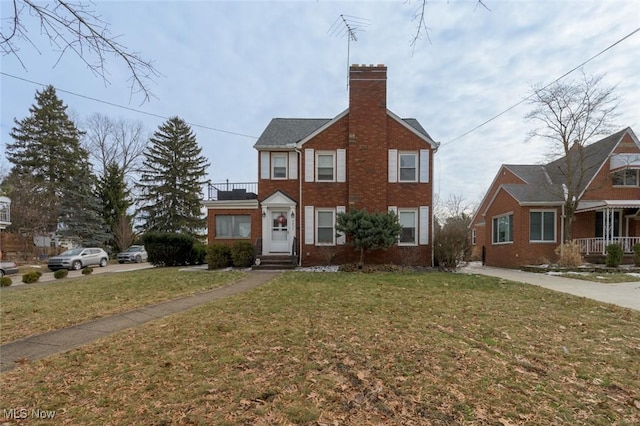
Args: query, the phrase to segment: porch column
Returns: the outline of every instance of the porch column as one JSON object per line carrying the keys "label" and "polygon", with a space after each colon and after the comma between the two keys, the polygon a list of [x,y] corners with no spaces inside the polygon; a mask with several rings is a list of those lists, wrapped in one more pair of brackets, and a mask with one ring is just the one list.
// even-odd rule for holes
{"label": "porch column", "polygon": [[606,254],[606,247],[613,242],[614,234],[614,227],[615,221],[613,216],[616,212],[612,209],[608,207],[603,210],[603,250],[602,254]]}

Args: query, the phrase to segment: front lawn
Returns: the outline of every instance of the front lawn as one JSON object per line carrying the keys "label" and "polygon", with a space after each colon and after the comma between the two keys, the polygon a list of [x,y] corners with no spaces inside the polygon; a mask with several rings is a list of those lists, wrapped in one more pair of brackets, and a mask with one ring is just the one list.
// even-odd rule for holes
{"label": "front lawn", "polygon": [[119,425],[124,424],[277,425],[298,424],[321,425],[521,425],[630,425],[640,423],[640,313],[538,287],[483,276],[439,273],[366,274],[290,272],[263,287],[131,329],[65,354],[22,365],[2,375],[4,406],[55,411],[55,424]]}
{"label": "front lawn", "polygon": [[65,279],[38,286],[33,285],[3,289],[0,295],[0,343],[4,343],[35,334],[66,327],[86,321],[164,301],[225,285],[240,278],[244,273],[231,272],[191,271],[182,273],[178,268],[156,268],[127,272],[109,273]]}

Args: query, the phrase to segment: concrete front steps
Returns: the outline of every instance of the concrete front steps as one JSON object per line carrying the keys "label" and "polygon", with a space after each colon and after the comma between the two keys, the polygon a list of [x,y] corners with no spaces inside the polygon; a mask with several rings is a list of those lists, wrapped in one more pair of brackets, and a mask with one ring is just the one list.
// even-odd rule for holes
{"label": "concrete front steps", "polygon": [[261,256],[257,256],[255,264],[252,266],[252,270],[292,270],[296,268],[298,260],[297,256],[289,255],[265,255]]}

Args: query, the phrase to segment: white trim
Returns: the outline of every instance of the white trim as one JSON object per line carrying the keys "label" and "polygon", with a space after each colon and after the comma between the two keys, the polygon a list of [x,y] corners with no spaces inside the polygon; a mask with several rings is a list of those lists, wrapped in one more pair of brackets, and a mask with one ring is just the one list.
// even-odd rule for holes
{"label": "white trim", "polygon": [[[529,212],[529,243],[556,243],[558,239],[557,236],[558,233],[557,230],[558,217],[557,210],[553,209],[530,209]],[[541,232],[541,239],[537,240],[533,240],[531,236],[531,213],[542,213]],[[544,240],[544,213],[553,213],[553,240]]]}
{"label": "white trim", "polygon": [[263,179],[269,179],[270,177],[270,152],[268,151],[261,151],[260,154],[260,178]]}
{"label": "white trim", "polygon": [[217,210],[240,209],[256,209],[259,207],[259,203],[257,199],[249,199],[247,200],[205,200],[201,202],[201,205],[209,210]]}
{"label": "white trim", "polygon": [[[271,180],[284,180],[288,179],[288,153],[284,152],[272,152],[271,155]],[[284,159],[284,163],[285,175],[284,177],[275,177],[274,173],[275,167],[275,162],[276,158]]]}
{"label": "white trim", "polygon": [[305,175],[305,182],[314,182],[314,178],[315,174],[314,165],[315,158],[314,149],[305,149],[304,151]]}
{"label": "white trim", "polygon": [[414,241],[410,242],[402,242],[400,238],[398,240],[398,246],[417,246],[419,238],[419,231],[418,227],[419,223],[418,213],[418,209],[414,208],[398,208],[398,213],[397,211],[399,221],[403,213],[413,213],[413,219],[414,225],[413,223],[414,235]]}
{"label": "white trim", "polygon": [[440,144],[434,141],[429,137],[421,133],[406,122],[401,118],[389,110],[387,108],[387,114],[392,118],[399,123],[408,130],[430,145],[431,145],[434,150],[438,148]]}
{"label": "white trim", "polygon": [[293,145],[300,150],[301,146],[319,134],[323,132],[334,124],[342,118],[347,115],[349,109],[346,109],[332,119],[301,140]]}
{"label": "white trim", "polygon": [[494,241],[494,220],[504,217],[511,217],[511,224],[512,224],[511,228],[515,228],[514,218],[513,220],[514,215],[513,211],[493,216],[491,220],[492,225],[491,230],[491,244],[494,245],[513,244],[514,240],[513,235],[509,235],[510,240],[502,241]]}
{"label": "white trim", "polygon": [[[417,151],[399,151],[398,154],[398,164],[397,168],[398,172],[397,177],[399,183],[413,183],[418,182],[419,168],[419,157]],[[404,156],[412,156],[414,159],[414,178],[410,180],[402,180],[402,175],[401,158]]]}
{"label": "white trim", "polygon": [[[335,246],[336,244],[335,226],[336,218],[336,212],[334,208],[316,208],[315,213],[315,218],[316,222],[315,227],[315,236],[316,246]],[[319,243],[318,232],[319,224],[318,215],[321,213],[331,213],[332,217],[332,239],[331,243]]]}
{"label": "white trim", "polygon": [[[336,151],[315,151],[315,178],[316,182],[336,182],[336,173],[337,175],[336,166]],[[318,175],[319,164],[318,157],[320,156],[331,156],[332,160],[332,179],[328,180],[323,179],[321,180]]]}

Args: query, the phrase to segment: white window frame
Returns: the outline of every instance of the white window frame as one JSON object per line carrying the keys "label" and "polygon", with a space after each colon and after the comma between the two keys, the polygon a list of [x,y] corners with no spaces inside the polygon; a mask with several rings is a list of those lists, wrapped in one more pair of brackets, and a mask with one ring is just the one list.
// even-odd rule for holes
{"label": "white window frame", "polygon": [[[214,239],[250,239],[252,230],[251,227],[252,223],[250,214],[219,214],[215,216],[216,226]],[[230,225],[231,232],[231,236],[220,236],[218,233],[218,220],[223,217],[230,218],[231,222],[231,227]],[[240,230],[240,223],[236,223],[238,217],[248,218],[248,234],[245,236],[241,236],[240,234],[234,235],[234,231],[237,229]],[[246,222],[241,223],[247,225]]]}
{"label": "white window frame", "polygon": [[[398,182],[407,183],[418,182],[420,170],[420,162],[418,152],[414,151],[399,151],[398,154]],[[402,179],[402,171],[403,169],[401,165],[403,156],[412,156],[414,159],[414,179],[408,180],[410,179]]]}
{"label": "white window frame", "polygon": [[474,227],[472,230],[471,241],[472,239],[472,245],[474,245],[474,247],[477,243],[477,235],[476,230]]}
{"label": "white window frame", "polygon": [[[336,210],[332,208],[316,208],[315,215],[315,238],[316,246],[336,246],[336,234],[335,230],[336,222]],[[331,213],[332,223],[331,227],[332,231],[332,240],[330,243],[326,242],[319,242],[318,232],[320,227],[319,215],[322,213]]]}
{"label": "white window frame", "polygon": [[[316,151],[315,156],[315,178],[316,182],[336,182],[337,169],[336,166],[336,151]],[[331,156],[332,160],[332,179],[320,179],[318,171],[319,171],[319,156]]]}
{"label": "white window frame", "polygon": [[510,232],[513,230],[514,226],[513,212],[502,214],[503,215],[494,216],[492,219],[491,241],[493,245],[508,244],[512,244],[514,239],[513,240],[513,235],[507,235],[507,239],[504,241],[499,241],[495,238],[496,236],[496,225],[500,225],[499,224],[500,219],[505,218],[505,217],[509,219],[507,226],[507,231]]}
{"label": "white window frame", "polygon": [[[288,168],[289,158],[288,153],[272,153],[271,156],[271,180],[284,180],[288,179]],[[284,161],[284,177],[276,177],[275,174],[276,164],[275,166],[275,161],[278,157]]]}
{"label": "white window frame", "polygon": [[[612,180],[612,185],[615,187],[636,187],[640,186],[640,169],[625,168],[627,169],[620,170],[613,173]],[[635,182],[628,184],[627,182],[628,176],[625,175],[630,172],[635,172]],[[615,183],[615,180],[618,175],[623,175],[622,177],[623,183]]]}
{"label": "white window frame", "polygon": [[[529,215],[529,241],[533,243],[555,243],[557,240],[557,225],[556,227],[557,219],[557,214],[556,210],[530,210]],[[532,240],[531,231],[531,226],[532,222],[531,219],[532,214],[542,214],[540,226],[541,225],[540,233],[541,231],[541,239]],[[553,214],[553,239],[549,240],[544,238],[544,216],[547,214]]]}
{"label": "white window frame", "polygon": [[411,242],[405,242],[401,241],[402,231],[398,239],[398,246],[418,246],[418,237],[419,225],[418,221],[419,217],[417,209],[403,208],[398,208],[397,213],[399,221],[403,213],[412,213],[414,217],[414,240]]}

